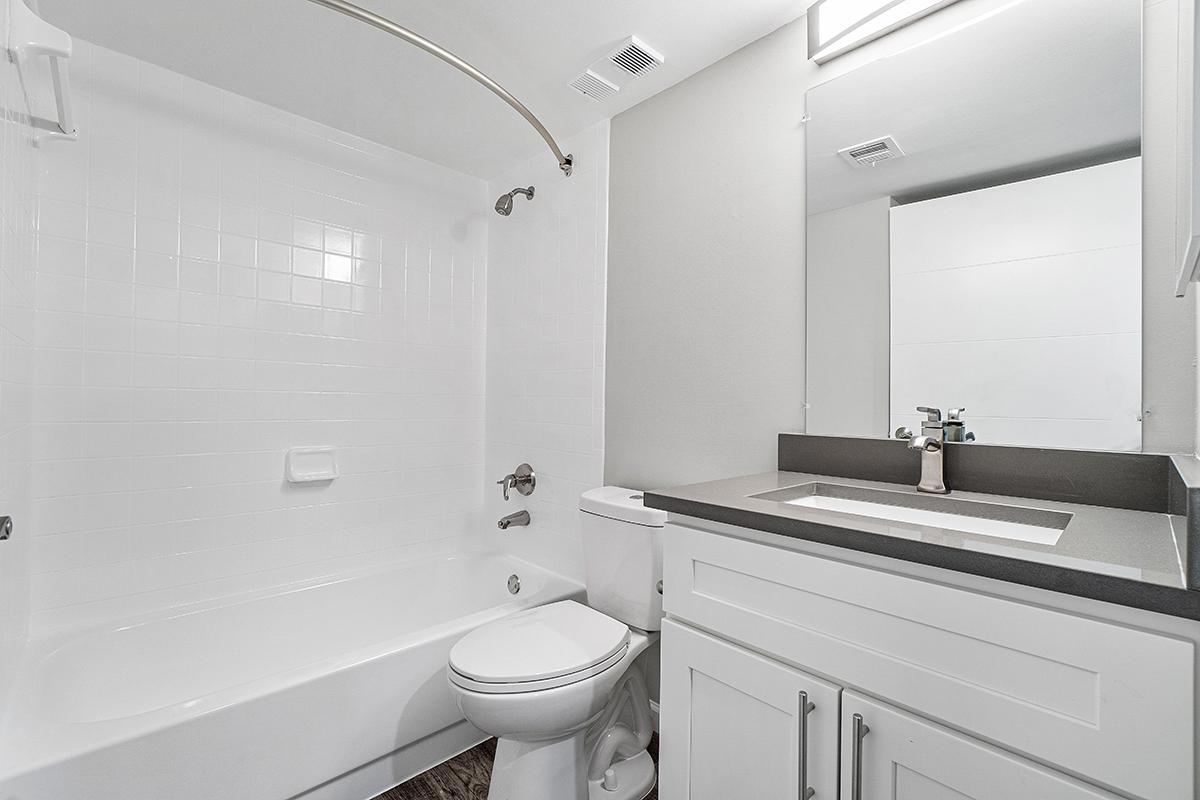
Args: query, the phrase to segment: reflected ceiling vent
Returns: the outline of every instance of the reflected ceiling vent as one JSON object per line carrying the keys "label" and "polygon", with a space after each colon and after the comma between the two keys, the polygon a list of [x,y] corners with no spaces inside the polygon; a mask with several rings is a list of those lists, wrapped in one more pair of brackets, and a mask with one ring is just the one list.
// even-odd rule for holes
{"label": "reflected ceiling vent", "polygon": [[573,80],[569,85],[584,95],[601,102],[617,93],[619,87],[589,70]]}
{"label": "reflected ceiling vent", "polygon": [[608,56],[608,60],[620,68],[635,76],[642,75],[665,63],[662,55],[647,46],[636,38],[631,36],[618,48]]}
{"label": "reflected ceiling vent", "polygon": [[650,72],[666,62],[662,55],[632,35],[602,58],[592,63],[586,71],[570,82],[570,86],[586,96],[595,100],[605,100],[618,92],[631,81]]}
{"label": "reflected ceiling vent", "polygon": [[905,153],[891,136],[887,136],[858,144],[838,151],[839,155],[852,165],[861,167],[866,166],[874,166],[880,162],[904,157]]}

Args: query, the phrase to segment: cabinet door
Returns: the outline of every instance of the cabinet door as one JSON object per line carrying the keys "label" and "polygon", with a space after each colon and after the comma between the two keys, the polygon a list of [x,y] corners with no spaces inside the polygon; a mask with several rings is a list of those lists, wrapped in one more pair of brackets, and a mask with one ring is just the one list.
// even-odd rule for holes
{"label": "cabinet door", "polygon": [[847,690],[842,697],[842,723],[841,800],[1046,800],[1118,800],[1117,796],[1087,785],[946,728],[925,721]]}
{"label": "cabinet door", "polygon": [[834,800],[837,792],[838,687],[700,632],[667,620],[662,631],[662,681],[660,717],[660,799],[665,800],[803,800],[801,783],[805,778],[813,800]]}

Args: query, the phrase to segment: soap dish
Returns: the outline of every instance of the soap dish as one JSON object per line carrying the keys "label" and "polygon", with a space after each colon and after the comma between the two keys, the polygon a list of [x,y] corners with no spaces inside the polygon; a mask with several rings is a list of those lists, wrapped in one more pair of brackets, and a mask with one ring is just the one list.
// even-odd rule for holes
{"label": "soap dish", "polygon": [[285,475],[289,483],[300,484],[332,481],[339,477],[336,454],[336,448],[329,446],[299,447],[287,450],[285,462]]}

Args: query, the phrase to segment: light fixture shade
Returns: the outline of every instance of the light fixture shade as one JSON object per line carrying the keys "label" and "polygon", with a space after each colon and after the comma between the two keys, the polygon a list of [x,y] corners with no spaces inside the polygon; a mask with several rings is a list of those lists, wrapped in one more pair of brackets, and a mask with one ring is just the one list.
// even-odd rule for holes
{"label": "light fixture shade", "polygon": [[872,41],[956,2],[958,0],[819,0],[808,10],[808,57],[820,65],[835,57]]}

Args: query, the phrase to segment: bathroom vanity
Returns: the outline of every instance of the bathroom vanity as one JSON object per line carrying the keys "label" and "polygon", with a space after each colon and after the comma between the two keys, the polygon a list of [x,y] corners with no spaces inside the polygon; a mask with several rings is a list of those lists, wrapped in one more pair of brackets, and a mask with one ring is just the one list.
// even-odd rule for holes
{"label": "bathroom vanity", "polygon": [[[671,512],[664,542],[665,623],[663,632],[661,797],[671,800],[743,797],[866,799],[998,798],[1190,800],[1197,785],[1196,753],[1197,648],[1200,643],[1200,593],[1189,589],[1181,558],[1187,549],[1186,498],[1195,491],[1174,468],[1175,502],[1154,510],[1125,509],[1089,494],[1122,475],[1120,470],[1086,480],[1087,460],[1110,455],[1060,453],[1060,480],[1048,480],[1048,493],[1071,484],[1086,502],[1004,496],[957,487],[948,498],[920,494],[907,479],[892,482],[846,477],[831,437],[782,436],[780,471],[646,494],[647,505]],[[1156,490],[1149,456],[1129,454],[1126,504],[1147,502]],[[844,447],[877,449],[858,469],[885,471],[903,442],[843,440]],[[1002,460],[1020,458],[1023,449],[951,444],[949,451]],[[838,475],[797,471],[822,460]],[[983,479],[960,472],[960,485]],[[1053,452],[1027,450],[1035,461]]]}

